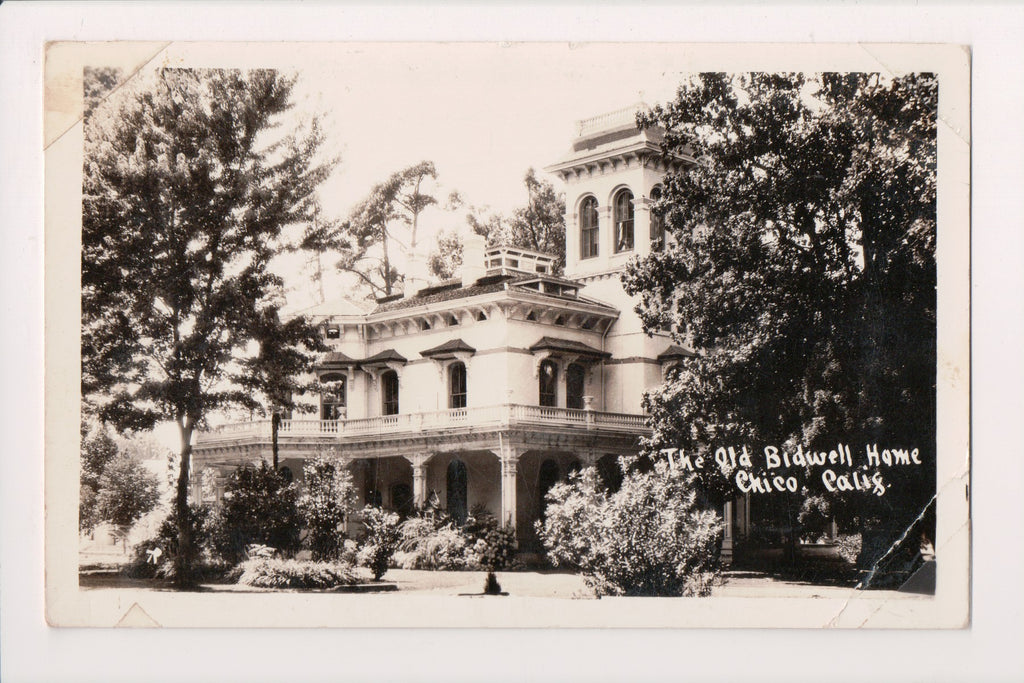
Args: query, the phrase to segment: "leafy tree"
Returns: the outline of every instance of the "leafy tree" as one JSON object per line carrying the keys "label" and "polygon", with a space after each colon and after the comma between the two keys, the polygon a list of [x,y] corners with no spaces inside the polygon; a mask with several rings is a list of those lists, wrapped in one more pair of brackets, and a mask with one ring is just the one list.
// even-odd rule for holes
{"label": "leafy tree", "polygon": [[[699,161],[690,171],[667,176],[663,198],[655,204],[675,245],[631,264],[623,278],[627,291],[642,297],[637,311],[651,331],[673,321],[705,352],[672,375],[646,402],[656,429],[649,448],[680,447],[694,453],[729,444],[785,444],[816,448],[852,441],[919,447],[927,466],[883,473],[892,487],[886,495],[829,494],[831,510],[845,523],[880,524],[898,528],[922,511],[935,491],[936,270],[935,266],[937,81],[930,73],[893,77],[865,74],[756,74],[704,74],[681,86],[675,100],[640,117],[639,124],[665,128],[664,151],[691,154]],[[729,471],[705,473],[701,486],[721,503],[730,490]],[[808,494],[820,493],[820,472],[807,471]],[[787,514],[796,519],[802,495],[790,501]]]}
{"label": "leafy tree", "polygon": [[336,454],[328,452],[319,454],[303,463],[305,490],[299,501],[300,509],[308,532],[307,543],[312,553],[312,559],[318,561],[337,560],[342,549],[344,537],[339,528],[346,516],[355,508],[355,492],[350,471]]}
{"label": "leafy tree", "polygon": [[[433,162],[424,161],[394,173],[384,181],[375,185],[366,198],[355,207],[346,221],[323,222],[316,230],[308,232],[302,246],[317,252],[332,250],[340,252],[341,257],[337,265],[339,270],[355,274],[376,295],[392,295],[394,285],[402,278],[393,265],[391,242],[396,242],[413,254],[417,248],[419,217],[425,209],[437,203],[437,199],[423,189],[425,183],[438,177]],[[396,225],[404,225],[408,230],[409,240],[406,245],[395,235]]]}
{"label": "leafy tree", "polygon": [[124,533],[137,521],[156,507],[160,499],[159,478],[126,453],[122,453],[107,463],[99,479],[95,501],[97,518],[101,521],[113,524]]}
{"label": "leafy tree", "polygon": [[97,496],[100,489],[100,480],[107,465],[117,457],[119,452],[116,442],[106,429],[96,425],[90,429],[89,424],[83,420],[82,427],[79,513],[79,530],[90,532],[104,520],[97,505]]}
{"label": "leafy tree", "polygon": [[[551,254],[558,257],[553,272],[560,273],[565,266],[565,206],[564,195],[556,191],[552,183],[537,178],[535,170],[530,167],[524,177],[524,185],[527,192],[527,205],[514,210],[511,216],[496,214],[481,217],[479,209],[466,215],[471,231],[486,236],[490,246],[501,245],[524,248]],[[428,263],[431,273],[440,278],[451,277],[462,264],[462,244],[457,232],[446,231],[439,234],[437,243],[429,258]]]}
{"label": "leafy tree", "polygon": [[714,511],[699,509],[693,478],[658,461],[650,471],[623,468],[622,488],[612,494],[604,485],[596,469],[591,467],[571,476],[569,482],[558,483],[548,492],[545,520],[537,523],[537,531],[554,564],[578,568],[598,594],[664,596],[707,595],[718,572],[717,549],[722,530],[721,520]]}
{"label": "leafy tree", "polygon": [[290,556],[301,548],[302,519],[299,508],[297,487],[280,471],[271,469],[265,461],[255,467],[247,465],[236,469],[226,483],[222,506],[218,516],[214,544],[221,556],[230,563],[236,563],[244,559],[249,545],[266,545]]}
{"label": "leafy tree", "polygon": [[[260,400],[289,403],[289,391],[297,388],[286,373],[312,359],[309,353],[322,348],[316,330],[301,318],[280,320],[282,279],[268,270],[270,259],[284,247],[283,228],[308,222],[314,192],[334,163],[317,159],[322,137],[315,120],[307,127],[281,128],[281,117],[289,112],[294,79],[273,71],[162,69],[147,81],[126,85],[93,112],[85,128],[82,255],[82,395],[96,404],[100,417],[121,429],[149,429],[160,420],[173,420],[179,429],[181,448],[175,503],[180,518],[186,519],[192,434],[210,411],[232,406],[260,410]],[[190,559],[191,529],[182,523],[178,561]],[[189,583],[188,566],[175,573],[181,586]]]}
{"label": "leafy tree", "polygon": [[115,67],[87,67],[83,68],[83,119],[88,120],[96,108],[122,81],[122,70]]}

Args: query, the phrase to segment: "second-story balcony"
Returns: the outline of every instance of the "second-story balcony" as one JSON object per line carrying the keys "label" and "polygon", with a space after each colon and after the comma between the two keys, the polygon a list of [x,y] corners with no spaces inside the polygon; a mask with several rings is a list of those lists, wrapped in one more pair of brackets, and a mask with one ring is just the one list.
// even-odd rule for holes
{"label": "second-story balcony", "polygon": [[[413,441],[444,449],[457,443],[468,445],[466,441],[506,431],[547,436],[549,444],[555,435],[567,443],[599,442],[635,443],[637,438],[651,434],[646,415],[617,413],[516,404],[493,405],[352,419],[327,420],[307,419],[282,419],[279,425],[278,438],[282,444],[309,447],[332,445],[351,448],[369,455],[379,446],[400,441]],[[272,430],[270,418],[223,425],[197,435],[195,450],[198,454],[231,446],[257,446],[269,444]],[[451,443],[445,443],[446,437],[452,437]]]}

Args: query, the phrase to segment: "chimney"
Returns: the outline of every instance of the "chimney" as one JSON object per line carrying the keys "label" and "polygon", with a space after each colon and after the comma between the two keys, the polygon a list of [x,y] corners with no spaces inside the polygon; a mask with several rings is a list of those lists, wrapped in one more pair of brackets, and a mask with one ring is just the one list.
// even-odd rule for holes
{"label": "chimney", "polygon": [[479,279],[485,276],[486,272],[485,263],[485,237],[472,233],[465,236],[463,242],[463,261],[461,270],[462,276],[462,287],[472,286]]}
{"label": "chimney", "polygon": [[425,260],[419,252],[415,251],[409,255],[407,260],[403,294],[405,298],[416,296],[417,292],[430,284]]}

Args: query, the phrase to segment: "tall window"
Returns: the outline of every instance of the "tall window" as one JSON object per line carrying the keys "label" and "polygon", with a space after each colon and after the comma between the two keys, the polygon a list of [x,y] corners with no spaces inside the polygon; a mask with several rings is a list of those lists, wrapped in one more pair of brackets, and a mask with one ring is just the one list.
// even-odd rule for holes
{"label": "tall window", "polygon": [[381,377],[382,393],[382,415],[395,415],[399,413],[399,384],[397,372],[390,370],[383,373]]}
{"label": "tall window", "polygon": [[545,498],[549,490],[558,482],[560,474],[557,463],[551,459],[547,459],[542,462],[539,470],[538,483],[538,488],[540,508],[540,516],[542,520],[546,517],[546,512],[547,502]]}
{"label": "tall window", "polygon": [[453,460],[449,463],[446,474],[447,494],[447,514],[460,525],[465,522],[468,511],[467,499],[468,483],[468,475],[466,465],[460,460]]}
{"label": "tall window", "polygon": [[632,250],[634,245],[634,215],[633,194],[628,190],[622,190],[616,196],[614,202],[615,251],[620,252]]}
{"label": "tall window", "polygon": [[346,402],[346,387],[345,376],[340,374],[328,374],[320,378],[325,390],[321,398],[321,420],[335,420],[344,418]]}
{"label": "tall window", "polygon": [[566,407],[572,409],[583,409],[584,405],[583,399],[585,380],[585,371],[583,367],[576,363],[568,365],[566,379]]}
{"label": "tall window", "polygon": [[451,365],[448,370],[449,382],[449,408],[465,408],[467,404],[467,376],[466,367],[462,362],[458,362]]}
{"label": "tall window", "polygon": [[580,234],[581,250],[581,258],[584,259],[599,256],[599,244],[598,209],[596,197],[587,196],[580,205],[580,220],[581,230]]}
{"label": "tall window", "polygon": [[[656,214],[652,209],[650,212],[650,239],[652,251],[662,251],[664,247],[665,235],[663,216]],[[662,191],[661,187],[656,187],[652,189],[650,197],[652,202],[660,200],[662,196]]]}
{"label": "tall window", "polygon": [[553,361],[545,360],[541,364],[539,370],[539,405],[545,407],[557,407],[557,389],[558,371],[557,366]]}

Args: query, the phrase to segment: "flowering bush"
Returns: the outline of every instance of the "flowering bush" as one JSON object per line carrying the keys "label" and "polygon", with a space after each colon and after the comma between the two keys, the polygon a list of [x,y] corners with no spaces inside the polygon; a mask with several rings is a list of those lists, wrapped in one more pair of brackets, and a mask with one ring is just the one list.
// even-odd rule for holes
{"label": "flowering bush", "polygon": [[312,559],[319,561],[338,559],[343,549],[343,533],[338,530],[345,517],[354,508],[355,496],[351,474],[335,453],[330,453],[319,453],[304,464],[305,491],[299,501],[299,507],[308,532],[306,543],[312,554]]}
{"label": "flowering bush", "polygon": [[502,528],[496,518],[485,511],[478,511],[466,521],[463,530],[468,539],[468,546],[465,558],[467,567],[494,571],[510,567],[514,560],[517,543],[515,532],[512,528]]}
{"label": "flowering bush", "polygon": [[366,506],[362,512],[365,535],[360,558],[364,564],[370,568],[376,580],[380,579],[386,571],[394,554],[402,540],[400,529],[400,518],[396,513],[388,512],[376,507]]}
{"label": "flowering bush", "polygon": [[350,564],[339,562],[324,562],[289,560],[266,558],[258,558],[245,561],[239,566],[241,573],[238,584],[270,588],[330,588],[359,583],[359,579]]}
{"label": "flowering bush", "polygon": [[536,524],[538,532],[554,565],[567,565],[580,569],[598,595],[692,596],[709,594],[718,572],[718,552],[722,523],[716,512],[698,509],[692,480],[662,461],[649,472],[625,472],[621,488],[613,494],[605,490],[594,467],[572,475],[569,482],[557,484],[549,491],[545,522]]}

